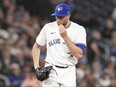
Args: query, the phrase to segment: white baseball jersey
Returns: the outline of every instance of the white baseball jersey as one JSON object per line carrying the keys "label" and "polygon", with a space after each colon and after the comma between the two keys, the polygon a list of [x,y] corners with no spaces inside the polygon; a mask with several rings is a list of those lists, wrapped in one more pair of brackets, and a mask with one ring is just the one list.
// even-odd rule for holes
{"label": "white baseball jersey", "polygon": [[[59,28],[56,21],[54,22],[52,22],[45,25],[42,29],[40,33],[37,37],[36,39],[36,43],[42,46],[46,45],[47,47],[47,53],[45,61],[46,61],[54,65],[60,65],[58,66],[62,65],[60,66],[75,65],[77,63],[78,63],[77,57],[76,59],[75,57],[70,55],[70,52],[68,48],[65,43],[65,42],[62,37],[61,37],[59,32]],[[71,25],[66,29],[67,31],[68,36],[73,43],[76,44],[84,44],[86,47],[86,32],[84,28],[84,27],[81,26],[73,22],[71,22]]]}

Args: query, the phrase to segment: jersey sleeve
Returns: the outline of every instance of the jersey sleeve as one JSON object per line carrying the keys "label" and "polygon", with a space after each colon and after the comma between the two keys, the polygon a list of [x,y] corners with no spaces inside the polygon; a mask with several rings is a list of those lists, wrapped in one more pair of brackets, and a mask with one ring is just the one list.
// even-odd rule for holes
{"label": "jersey sleeve", "polygon": [[36,39],[36,43],[40,45],[40,46],[44,46],[46,43],[46,32],[45,34],[46,26],[48,25],[45,25],[40,32]]}
{"label": "jersey sleeve", "polygon": [[75,33],[75,37],[74,44],[78,45],[77,44],[86,46],[86,32],[84,27],[80,26],[79,30],[77,27],[78,31],[76,32],[75,30],[76,35]]}

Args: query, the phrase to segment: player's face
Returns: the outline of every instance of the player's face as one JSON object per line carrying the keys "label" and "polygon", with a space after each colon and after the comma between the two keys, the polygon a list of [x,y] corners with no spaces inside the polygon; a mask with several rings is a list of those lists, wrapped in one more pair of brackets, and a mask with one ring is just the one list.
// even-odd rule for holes
{"label": "player's face", "polygon": [[56,15],[56,20],[58,25],[63,24],[65,26],[68,22],[70,17],[70,13],[69,15],[63,17],[57,16]]}

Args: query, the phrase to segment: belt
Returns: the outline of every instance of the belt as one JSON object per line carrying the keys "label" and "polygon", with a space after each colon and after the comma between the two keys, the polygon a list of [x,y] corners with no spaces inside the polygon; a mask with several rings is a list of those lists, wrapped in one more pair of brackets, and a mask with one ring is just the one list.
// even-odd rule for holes
{"label": "belt", "polygon": [[[60,68],[68,68],[70,66],[64,66],[66,67],[62,66],[54,65],[55,67]],[[48,63],[49,65],[49,62],[45,62]]]}
{"label": "belt", "polygon": [[61,66],[55,65],[55,67],[60,68],[68,68],[68,66],[64,67],[65,66]]}

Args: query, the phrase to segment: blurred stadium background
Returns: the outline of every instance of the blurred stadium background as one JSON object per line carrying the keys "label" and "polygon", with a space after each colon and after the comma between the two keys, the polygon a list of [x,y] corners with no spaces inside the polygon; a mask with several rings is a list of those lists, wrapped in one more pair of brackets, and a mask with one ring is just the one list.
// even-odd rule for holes
{"label": "blurred stadium background", "polygon": [[[42,86],[37,86],[37,83],[33,73],[34,73],[32,57],[31,52],[32,47],[35,41],[36,36],[38,35],[44,25],[45,24],[49,22],[54,21],[54,17],[49,16],[53,13],[56,4],[64,2],[68,4],[71,8],[71,20],[79,24],[84,26],[87,32],[87,44],[88,44],[87,48],[84,53],[84,56],[80,59],[78,64],[76,65],[77,69],[77,87],[116,87],[116,0],[0,0],[0,87],[40,87]],[[43,47],[41,51],[40,64],[43,65],[44,63],[45,53],[46,55],[45,47]]]}

